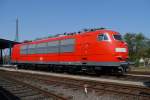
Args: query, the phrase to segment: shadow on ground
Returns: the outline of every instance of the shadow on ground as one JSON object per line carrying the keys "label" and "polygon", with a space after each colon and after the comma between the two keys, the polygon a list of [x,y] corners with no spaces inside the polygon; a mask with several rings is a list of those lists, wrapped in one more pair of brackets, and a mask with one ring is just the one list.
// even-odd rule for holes
{"label": "shadow on ground", "polygon": [[1,87],[0,88],[0,100],[21,100],[19,98],[13,95],[13,94]]}
{"label": "shadow on ground", "polygon": [[143,83],[146,87],[150,87],[150,81],[147,81]]}

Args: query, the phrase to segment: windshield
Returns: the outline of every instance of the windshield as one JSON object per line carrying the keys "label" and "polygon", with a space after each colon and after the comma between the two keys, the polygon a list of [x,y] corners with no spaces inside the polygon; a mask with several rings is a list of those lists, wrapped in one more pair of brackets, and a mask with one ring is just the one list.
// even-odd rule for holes
{"label": "windshield", "polygon": [[107,40],[108,40],[108,38],[106,34],[100,34],[99,36],[98,34],[98,38],[100,41]]}
{"label": "windshield", "polygon": [[117,40],[122,40],[122,39],[121,35],[113,35],[114,39]]}

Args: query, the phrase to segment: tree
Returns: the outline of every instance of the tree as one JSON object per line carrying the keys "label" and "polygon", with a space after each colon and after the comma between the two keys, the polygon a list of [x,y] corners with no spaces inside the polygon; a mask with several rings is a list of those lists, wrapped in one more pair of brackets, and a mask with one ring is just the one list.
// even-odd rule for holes
{"label": "tree", "polygon": [[140,57],[141,58],[143,58],[150,57],[149,53],[150,55],[150,40],[145,37],[142,33],[126,33],[124,36],[124,40],[127,42],[129,50],[129,60],[132,61],[133,61],[138,65]]}
{"label": "tree", "polygon": [[137,34],[131,33],[127,33],[124,35],[124,39],[128,45],[129,51],[129,58],[130,56],[129,60],[133,61],[135,58],[135,52],[136,48],[135,43],[135,35]]}

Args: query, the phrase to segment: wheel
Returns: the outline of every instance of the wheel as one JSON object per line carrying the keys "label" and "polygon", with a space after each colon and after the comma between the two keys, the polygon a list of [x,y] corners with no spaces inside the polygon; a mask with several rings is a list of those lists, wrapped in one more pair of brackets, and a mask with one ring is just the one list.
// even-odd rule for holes
{"label": "wheel", "polygon": [[77,71],[76,67],[72,66],[68,67],[67,73],[68,72],[70,74],[76,74],[77,72]]}
{"label": "wheel", "polygon": [[102,75],[102,71],[99,70],[95,70],[96,75],[98,76]]}
{"label": "wheel", "polygon": [[131,71],[131,67],[129,66],[127,66],[125,70],[127,71],[125,72],[127,72]]}
{"label": "wheel", "polygon": [[126,68],[122,67],[124,66],[119,66],[121,67],[118,67],[118,74],[120,75],[124,75],[126,72]]}
{"label": "wheel", "polygon": [[17,69],[22,69],[22,65],[17,65]]}

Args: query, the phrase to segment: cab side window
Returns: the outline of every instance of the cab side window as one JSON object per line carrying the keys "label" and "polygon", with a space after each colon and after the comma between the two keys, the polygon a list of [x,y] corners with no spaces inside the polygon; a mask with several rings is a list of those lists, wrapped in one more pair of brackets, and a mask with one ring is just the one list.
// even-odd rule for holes
{"label": "cab side window", "polygon": [[105,34],[99,34],[98,36],[98,40],[101,41],[108,40],[108,36]]}
{"label": "cab side window", "polygon": [[120,34],[115,34],[117,35],[113,35],[114,39],[116,40],[120,40],[121,42],[122,38]]}

